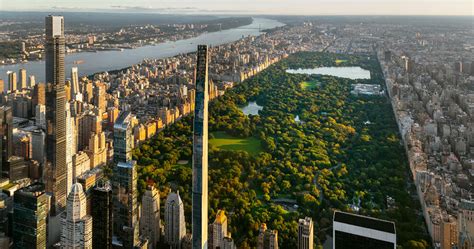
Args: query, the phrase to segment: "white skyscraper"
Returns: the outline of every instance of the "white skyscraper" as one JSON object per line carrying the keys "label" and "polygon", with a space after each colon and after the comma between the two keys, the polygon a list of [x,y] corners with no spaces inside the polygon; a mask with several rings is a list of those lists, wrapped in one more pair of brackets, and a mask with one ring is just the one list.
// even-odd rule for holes
{"label": "white skyscraper", "polygon": [[150,249],[155,249],[160,236],[160,198],[159,191],[152,186],[148,186],[148,187],[142,198],[142,204],[140,222],[140,235],[148,239]]}
{"label": "white skyscraper", "polygon": [[165,242],[170,245],[171,249],[181,249],[181,242],[186,233],[185,221],[184,214],[184,208],[183,203],[180,197],[179,193],[170,193],[167,198],[165,208]]}
{"label": "white skyscraper", "polygon": [[67,198],[66,210],[66,214],[63,213],[61,221],[62,228],[61,239],[61,248],[70,249],[83,248],[92,249],[92,217],[86,213],[86,197],[83,191],[81,184],[75,182]]}
{"label": "white skyscraper", "polygon": [[67,184],[68,190],[71,190],[72,184],[74,182],[72,157],[76,154],[76,145],[75,140],[76,142],[75,133],[74,120],[71,116],[70,106],[68,102],[66,105],[66,158],[67,180]]}

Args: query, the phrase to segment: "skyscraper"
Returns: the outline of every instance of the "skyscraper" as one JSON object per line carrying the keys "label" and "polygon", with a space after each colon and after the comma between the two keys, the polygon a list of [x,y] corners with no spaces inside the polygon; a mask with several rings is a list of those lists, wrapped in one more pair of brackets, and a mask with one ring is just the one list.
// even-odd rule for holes
{"label": "skyscraper", "polygon": [[305,219],[299,219],[298,232],[298,249],[313,249],[314,245],[313,242],[314,234],[313,229],[314,231],[313,224],[314,226],[312,219],[309,217],[305,217]]}
{"label": "skyscraper", "polygon": [[0,106],[0,142],[1,140],[0,146],[1,150],[0,165],[3,172],[9,172],[8,163],[8,159],[12,156],[13,150],[13,145],[12,141],[13,137],[12,133],[13,127],[13,123],[12,108],[7,106]]}
{"label": "skyscraper", "polygon": [[76,67],[72,67],[71,70],[71,99],[76,99],[76,95],[80,93],[79,86],[78,68]]}
{"label": "skyscraper", "polygon": [[65,108],[66,102],[64,90],[65,78],[64,66],[65,48],[64,25],[64,18],[61,16],[50,16],[46,17],[45,21],[46,25],[46,45],[45,43],[46,59],[45,75],[47,84],[46,99],[47,139],[46,146],[46,154],[50,176],[47,179],[52,182],[47,183],[47,191],[52,193],[52,210],[53,216],[65,208],[67,192],[66,147],[66,117]]}
{"label": "skyscraper", "polygon": [[193,174],[192,197],[192,231],[193,249],[204,248],[208,248],[208,231],[207,233],[208,225],[208,54],[207,45],[199,45],[197,55],[196,95],[195,102],[193,145]]}
{"label": "skyscraper", "polygon": [[122,111],[119,115],[114,125],[114,163],[122,162],[126,162],[132,160],[132,151],[134,143],[133,138],[133,133],[131,129],[131,122],[132,116],[129,111]]}
{"label": "skyscraper", "polygon": [[75,183],[72,187],[67,199],[67,212],[63,214],[61,222],[62,227],[61,242],[62,249],[63,248],[69,249],[82,248],[92,249],[92,217],[87,214],[87,209],[86,198],[81,184]]}
{"label": "skyscraper", "polygon": [[155,249],[159,240],[160,236],[160,196],[159,191],[152,186],[147,186],[147,189],[142,198],[142,203],[140,221],[140,235],[148,239],[149,243],[150,249]]}
{"label": "skyscraper", "polygon": [[184,213],[184,208],[183,203],[180,197],[179,193],[169,193],[166,200],[164,222],[165,220],[165,242],[173,249],[180,249],[182,240],[186,236],[186,231]]}
{"label": "skyscraper", "polygon": [[99,182],[96,187],[92,191],[92,202],[93,234],[92,232],[93,238],[93,248],[110,249],[112,248],[112,210],[112,189],[109,181],[105,181],[103,182]]}
{"label": "skyscraper", "polygon": [[18,82],[17,89],[21,91],[21,90],[26,88],[27,86],[27,74],[26,69],[23,69],[23,68],[19,70],[19,74],[20,80]]}
{"label": "skyscraper", "polygon": [[14,244],[13,248],[23,249],[24,248],[35,248],[39,249],[46,248],[46,230],[47,232],[46,220],[48,216],[48,205],[49,201],[47,196],[44,191],[44,184],[36,183],[16,191],[14,195],[13,214],[13,229],[12,231]]}
{"label": "skyscraper", "polygon": [[[128,155],[124,157],[117,158],[116,165],[113,170],[113,179],[112,183],[113,197],[114,236],[123,248],[132,248],[139,243],[138,207],[137,175],[136,162],[131,160],[131,154],[123,151],[133,149],[133,141],[132,126],[131,122],[132,116],[130,112],[124,111],[119,115],[120,122],[116,122],[114,126],[114,152],[116,151],[121,155]],[[132,145],[125,146],[131,139]]]}

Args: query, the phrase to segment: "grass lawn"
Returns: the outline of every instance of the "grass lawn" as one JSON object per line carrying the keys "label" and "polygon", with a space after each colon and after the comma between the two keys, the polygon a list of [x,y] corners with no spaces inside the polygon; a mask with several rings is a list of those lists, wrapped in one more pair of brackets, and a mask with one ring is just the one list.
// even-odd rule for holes
{"label": "grass lawn", "polygon": [[304,90],[310,90],[315,88],[319,86],[319,82],[315,81],[304,81],[300,83],[301,88]]}
{"label": "grass lawn", "polygon": [[336,58],[335,63],[338,64],[342,63],[347,62],[347,60],[343,60],[337,59]]}
{"label": "grass lawn", "polygon": [[262,151],[260,140],[254,137],[242,138],[237,138],[227,134],[227,133],[218,131],[220,132],[212,132],[214,138],[209,141],[212,145],[220,149],[225,150],[240,150],[247,151],[251,155],[256,155]]}

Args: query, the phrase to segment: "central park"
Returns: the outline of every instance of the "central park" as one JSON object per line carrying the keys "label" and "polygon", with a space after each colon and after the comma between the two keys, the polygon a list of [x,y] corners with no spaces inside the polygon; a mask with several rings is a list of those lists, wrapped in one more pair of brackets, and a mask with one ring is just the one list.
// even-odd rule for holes
{"label": "central park", "polygon": [[[353,84],[372,84],[384,87],[384,80],[377,58],[372,55],[360,56],[310,52],[294,54],[229,90],[225,94],[210,102],[209,108],[209,217],[212,221],[218,209],[224,209],[229,215],[229,229],[239,248],[255,248],[259,225],[265,222],[269,228],[278,230],[281,248],[296,248],[298,218],[309,216],[315,221],[316,245],[321,246],[331,234],[333,210],[354,212],[396,222],[398,244],[403,248],[425,248],[428,240],[415,191],[408,168],[406,156],[389,99],[384,95],[352,95]],[[150,182],[155,183],[160,190],[163,201],[170,190],[179,191],[184,203],[186,220],[191,221],[191,199],[192,165],[192,117],[186,117],[163,130],[134,150],[134,158],[139,164],[139,177],[138,186],[141,194]],[[370,78],[354,79],[317,74],[288,73],[287,69],[335,67],[359,67],[370,72]],[[263,108],[255,115],[245,115],[240,108],[253,101]],[[279,200],[289,200],[296,205],[287,205]]]}

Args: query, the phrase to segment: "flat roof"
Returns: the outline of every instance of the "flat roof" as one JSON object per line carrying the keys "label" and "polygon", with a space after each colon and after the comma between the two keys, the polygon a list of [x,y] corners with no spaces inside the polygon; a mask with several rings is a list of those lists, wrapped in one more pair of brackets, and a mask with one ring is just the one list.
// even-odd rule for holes
{"label": "flat roof", "polygon": [[383,220],[365,216],[349,213],[338,211],[334,211],[334,222],[339,222],[366,228],[371,229],[382,231],[389,233],[395,234],[395,223],[390,221]]}

